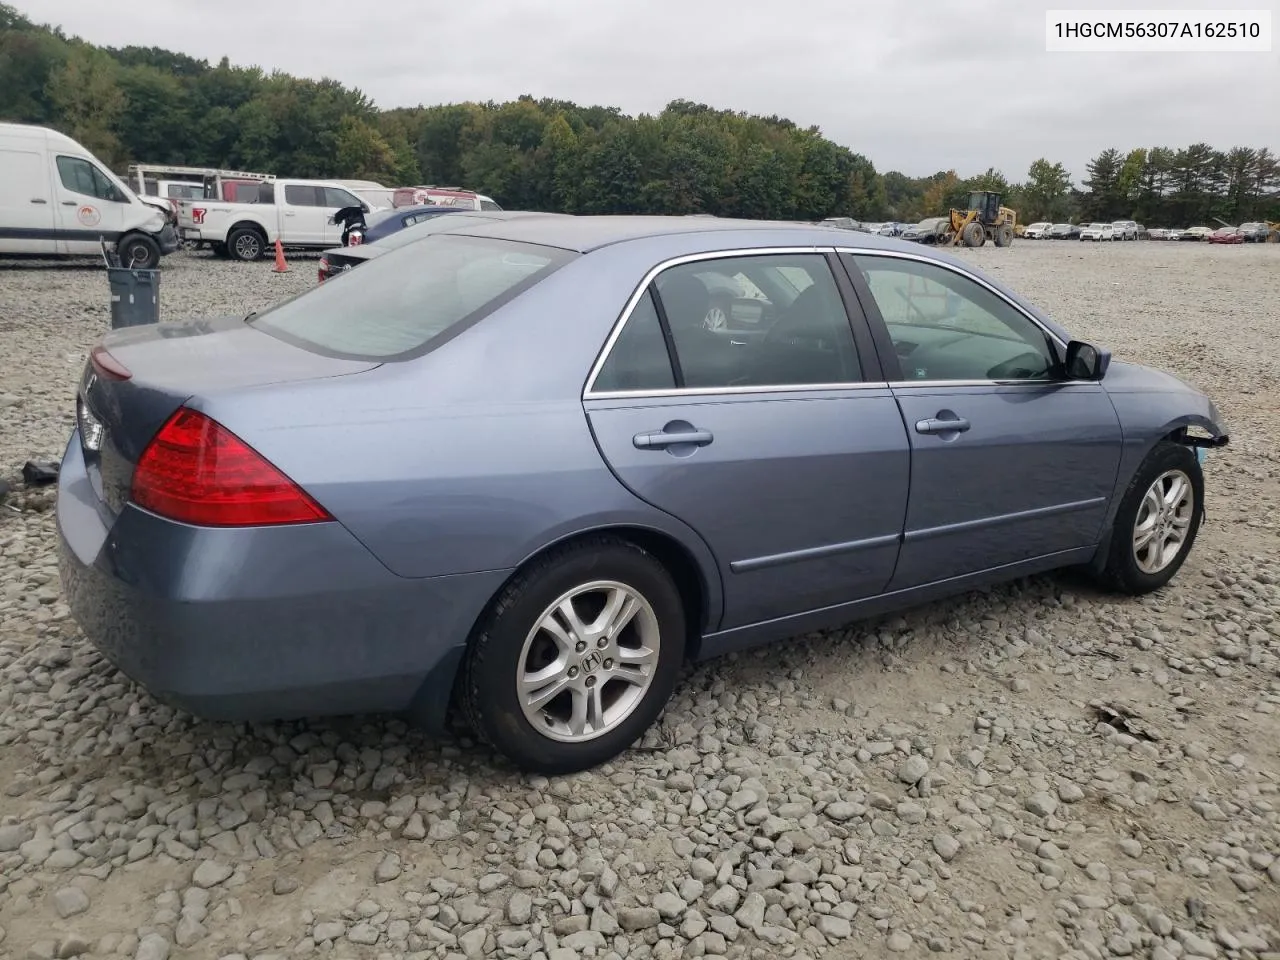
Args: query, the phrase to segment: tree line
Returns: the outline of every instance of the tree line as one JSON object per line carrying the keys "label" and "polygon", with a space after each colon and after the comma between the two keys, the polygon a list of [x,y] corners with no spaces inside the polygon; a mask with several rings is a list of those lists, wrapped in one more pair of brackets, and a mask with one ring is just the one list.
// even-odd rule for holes
{"label": "tree line", "polygon": [[1024,222],[1130,218],[1154,227],[1280,218],[1280,163],[1268,148],[1237,147],[1224,152],[1205,144],[1104,151],[1088,163],[1081,189],[1063,164],[1038,158],[1021,181],[1011,181],[996,167],[966,178],[949,169],[924,178],[877,171],[869,158],[784,118],[735,112],[679,99],[655,115],[626,116],[619,109],[524,96],[512,101],[379,109],[365,94],[331,79],[313,80],[231,64],[226,57],[216,64],[159,48],[103,48],[31,20],[0,2],[0,90],[5,90],[4,120],[50,125],[74,137],[118,171],[135,161],[255,170],[280,176],[367,179],[394,186],[427,183],[463,185],[494,197],[505,207],[579,213],[709,214],[768,219],[818,220],[829,216],[914,221],[965,206],[971,190],[999,190]]}

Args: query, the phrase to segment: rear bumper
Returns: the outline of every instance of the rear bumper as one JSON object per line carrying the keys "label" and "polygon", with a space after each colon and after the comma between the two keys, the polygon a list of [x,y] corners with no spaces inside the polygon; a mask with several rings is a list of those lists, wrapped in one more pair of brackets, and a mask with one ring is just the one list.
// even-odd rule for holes
{"label": "rear bumper", "polygon": [[93,644],[120,670],[163,702],[211,720],[246,721],[413,710],[428,727],[441,727],[459,656],[472,625],[507,575],[501,571],[412,580],[394,576],[337,522],[284,528],[206,529],[169,522],[129,504],[112,522],[105,519],[85,468],[78,433],[73,433],[61,466],[57,503],[58,551],[63,590],[73,615]]}

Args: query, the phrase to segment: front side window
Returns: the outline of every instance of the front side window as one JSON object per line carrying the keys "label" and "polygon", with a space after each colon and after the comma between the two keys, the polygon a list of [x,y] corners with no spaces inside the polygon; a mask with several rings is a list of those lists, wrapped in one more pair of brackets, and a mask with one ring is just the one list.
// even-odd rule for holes
{"label": "front side window", "polygon": [[380,361],[402,359],[428,351],[500,307],[577,255],[560,249],[495,239],[434,235],[365,261],[357,276],[363,282],[325,283],[257,315],[249,323],[295,345],[331,356]]}
{"label": "front side window", "polygon": [[934,264],[900,258],[859,255],[847,257],[866,280],[892,340],[904,381],[1038,380],[1052,377],[1057,365],[1056,354],[1046,333],[1033,321],[980,284],[960,274]]}
{"label": "front side window", "polygon": [[63,187],[72,192],[111,202],[126,202],[126,199],[112,182],[100,169],[90,162],[81,158],[62,156],[58,156],[55,161]]}
{"label": "front side window", "polygon": [[342,208],[362,205],[360,200],[347,191],[331,187],[323,187],[318,189],[324,193],[324,206],[329,207]]}

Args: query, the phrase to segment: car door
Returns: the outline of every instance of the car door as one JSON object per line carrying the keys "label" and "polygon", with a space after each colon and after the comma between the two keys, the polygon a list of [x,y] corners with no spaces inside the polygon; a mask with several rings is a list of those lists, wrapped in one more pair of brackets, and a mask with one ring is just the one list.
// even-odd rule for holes
{"label": "car door", "polygon": [[[876,595],[887,585],[897,558],[908,488],[909,444],[894,397],[884,381],[864,321],[852,327],[832,267],[836,262],[810,250],[750,256],[703,256],[658,270],[634,297],[626,319],[597,364],[584,395],[587,414],[602,455],[620,481],[638,497],[685,522],[702,536],[717,559],[724,585],[725,611],[721,628],[727,629]],[[749,341],[710,329],[706,321],[712,295],[698,275],[711,271],[727,276],[741,274],[776,292],[778,317],[771,336]]]}
{"label": "car door", "polygon": [[886,370],[913,448],[910,493],[901,554],[890,590],[903,589],[1043,557],[1069,557],[1097,543],[1118,472],[1123,437],[1117,414],[1099,382],[1068,382],[1056,376],[1063,347],[1044,327],[989,286],[957,268],[902,255],[860,253],[843,255],[878,340]]}
{"label": "car door", "polygon": [[346,190],[333,187],[319,187],[323,201],[325,216],[325,239],[326,245],[334,246],[342,244],[343,225],[339,224],[332,224],[327,221],[340,209],[353,206],[365,206],[361,199]]}
{"label": "car door", "polygon": [[86,255],[101,254],[101,240],[114,241],[123,231],[125,216],[132,205],[96,164],[82,157],[56,155],[54,162],[58,253],[70,255]]}
{"label": "car door", "polygon": [[330,212],[325,206],[324,188],[313,184],[286,184],[284,190],[284,203],[281,209],[281,220],[282,242],[307,246],[328,246],[328,232],[330,228],[327,222]]}
{"label": "car door", "polygon": [[0,233],[0,253],[51,254],[56,252],[54,203],[51,189],[48,158],[44,152],[15,146],[0,149]]}

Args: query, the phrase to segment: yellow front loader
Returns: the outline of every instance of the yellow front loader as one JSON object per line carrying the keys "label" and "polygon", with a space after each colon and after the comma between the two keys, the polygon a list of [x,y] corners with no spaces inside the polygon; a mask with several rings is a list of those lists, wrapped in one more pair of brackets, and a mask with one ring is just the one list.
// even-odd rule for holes
{"label": "yellow front loader", "polygon": [[989,191],[977,191],[970,194],[969,208],[964,211],[951,208],[943,242],[947,245],[954,246],[961,243],[969,247],[982,247],[989,239],[999,247],[1006,247],[1012,244],[1017,226],[1017,212],[1001,204],[1001,194]]}

